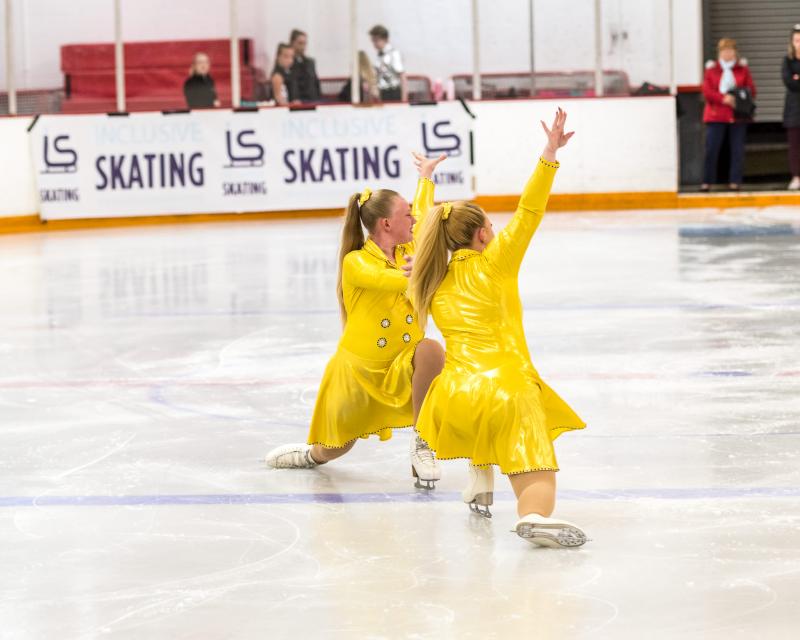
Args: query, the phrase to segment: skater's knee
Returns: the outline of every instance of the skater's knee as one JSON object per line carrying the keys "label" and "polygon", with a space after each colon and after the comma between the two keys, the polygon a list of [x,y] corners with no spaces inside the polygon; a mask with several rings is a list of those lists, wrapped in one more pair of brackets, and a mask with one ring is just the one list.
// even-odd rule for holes
{"label": "skater's knee", "polygon": [[443,368],[445,360],[445,351],[437,341],[425,338],[418,344],[415,352],[414,361],[414,366],[425,366],[439,371]]}

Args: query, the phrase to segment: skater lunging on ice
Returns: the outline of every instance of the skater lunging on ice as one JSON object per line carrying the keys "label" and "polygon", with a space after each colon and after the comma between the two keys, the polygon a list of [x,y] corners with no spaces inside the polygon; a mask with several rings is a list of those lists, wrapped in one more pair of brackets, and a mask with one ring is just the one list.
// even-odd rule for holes
{"label": "skater lunging on ice", "polygon": [[585,423],[544,383],[531,362],[522,323],[522,307],[518,290],[518,275],[526,250],[543,216],[558,164],[555,154],[574,134],[565,132],[566,113],[559,109],[550,128],[541,122],[548,140],[509,224],[496,237],[486,213],[476,204],[464,201],[441,204],[431,211],[421,230],[411,281],[411,295],[423,329],[429,312],[446,341],[446,362],[442,373],[432,382],[417,422],[417,431],[441,459],[468,458],[470,479],[462,497],[472,510],[489,517],[493,494],[493,465],[508,476],[516,496],[519,518],[514,531],[521,537],[542,546],[581,546],[587,539],[581,528],[552,516],[555,504],[557,462],[552,441],[564,431],[585,428]]}
{"label": "skater lunging on ice", "polygon": [[[392,189],[366,190],[351,196],[346,210],[340,250],[337,287],[343,330],[336,353],[327,365],[318,393],[307,443],[286,445],[273,450],[266,457],[267,465],[274,468],[309,468],[335,460],[350,451],[358,439],[374,434],[385,440],[391,438],[392,428],[413,426],[430,383],[440,372],[444,363],[444,351],[439,343],[425,338],[407,294],[409,279],[414,267],[415,240],[419,226],[433,206],[434,184],[431,179],[435,168],[446,156],[431,159],[413,154],[420,175],[412,206]],[[411,468],[417,487],[432,489],[442,475],[433,455],[424,440],[411,434]]]}

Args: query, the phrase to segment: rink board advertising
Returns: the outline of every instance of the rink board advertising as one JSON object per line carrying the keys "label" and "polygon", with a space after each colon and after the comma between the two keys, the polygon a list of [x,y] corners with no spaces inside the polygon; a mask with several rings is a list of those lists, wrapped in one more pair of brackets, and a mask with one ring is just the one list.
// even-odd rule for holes
{"label": "rink board advertising", "polygon": [[42,220],[83,218],[264,211],[344,207],[350,195],[365,188],[393,188],[411,200],[417,177],[410,153],[415,150],[433,157],[445,152],[449,157],[436,171],[437,200],[468,199],[474,197],[470,147],[472,119],[459,102],[434,105],[394,105],[377,108],[327,107],[310,110],[267,109],[253,112],[209,111],[170,114],[136,113],[125,116],[92,115],[42,116],[33,123],[30,134]]}

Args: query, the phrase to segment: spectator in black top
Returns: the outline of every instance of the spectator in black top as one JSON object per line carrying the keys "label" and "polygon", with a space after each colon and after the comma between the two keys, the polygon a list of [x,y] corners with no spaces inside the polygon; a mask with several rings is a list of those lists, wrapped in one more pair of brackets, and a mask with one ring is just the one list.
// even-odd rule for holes
{"label": "spectator in black top", "polygon": [[207,54],[200,52],[195,54],[192,65],[190,69],[190,75],[185,82],[183,88],[187,106],[192,109],[219,107],[220,103],[215,88],[214,82],[209,74],[210,68],[210,60]]}
{"label": "spectator in black top", "polygon": [[783,118],[783,123],[787,131],[789,146],[789,161],[792,177],[788,190],[800,190],[800,24],[795,24],[791,33],[788,54],[783,60],[782,69],[782,76],[786,91]]}
{"label": "spectator in black top", "polygon": [[294,62],[291,68],[291,73],[296,84],[297,93],[295,99],[305,102],[318,102],[320,98],[320,83],[316,71],[314,58],[305,56],[308,38],[306,33],[295,28],[290,35],[290,45],[294,51]]}
{"label": "spectator in black top", "polygon": [[272,97],[277,105],[288,105],[289,103],[298,101],[297,83],[292,71],[295,56],[293,48],[289,45],[284,43],[279,43],[275,58],[275,65],[271,76],[272,92]]}

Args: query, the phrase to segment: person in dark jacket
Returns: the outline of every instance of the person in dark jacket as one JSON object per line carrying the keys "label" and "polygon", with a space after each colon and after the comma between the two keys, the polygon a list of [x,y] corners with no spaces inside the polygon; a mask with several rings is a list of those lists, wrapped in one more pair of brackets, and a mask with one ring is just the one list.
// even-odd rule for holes
{"label": "person in dark jacket", "polygon": [[209,74],[210,68],[210,60],[207,54],[199,52],[194,57],[192,65],[190,69],[190,75],[184,83],[183,89],[188,108],[193,109],[219,107],[220,103],[215,88],[214,82]]}
{"label": "person in dark jacket", "polygon": [[295,28],[290,35],[290,45],[294,51],[294,61],[290,72],[294,79],[297,91],[296,99],[302,102],[318,102],[320,98],[320,82],[316,71],[314,58],[306,56],[306,50],[308,38],[306,33]]}
{"label": "person in dark jacket", "polygon": [[716,182],[717,164],[721,147],[727,134],[729,140],[730,152],[729,186],[730,190],[739,190],[742,181],[746,133],[748,120],[739,118],[734,114],[735,98],[729,91],[740,88],[748,88],[755,99],[756,89],[745,59],[739,58],[735,40],[723,37],[718,44],[718,59],[707,63],[704,77],[703,92],[706,104],[703,119],[706,124],[706,135],[704,169],[704,176],[700,191],[709,191],[712,184]]}
{"label": "person in dark jacket", "polygon": [[292,73],[292,69],[294,58],[294,51],[290,45],[284,43],[280,43],[276,51],[275,62],[271,77],[272,97],[277,105],[286,106],[291,103],[298,102],[298,93],[296,79]]}
{"label": "person in dark jacket", "polygon": [[783,124],[787,131],[789,146],[789,161],[792,178],[788,186],[788,190],[800,190],[800,24],[795,24],[791,33],[788,54],[783,60],[782,69],[782,76],[786,91],[783,118]]}

